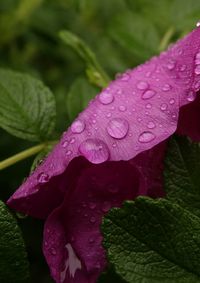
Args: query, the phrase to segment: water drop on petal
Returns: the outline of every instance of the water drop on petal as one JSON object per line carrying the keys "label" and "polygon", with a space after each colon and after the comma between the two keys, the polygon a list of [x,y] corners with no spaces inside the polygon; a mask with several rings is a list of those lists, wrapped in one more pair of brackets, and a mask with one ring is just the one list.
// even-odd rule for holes
{"label": "water drop on petal", "polygon": [[196,97],[196,93],[192,91],[190,91],[187,96],[187,100],[190,102],[194,101]]}
{"label": "water drop on petal", "polygon": [[196,55],[196,59],[200,59],[200,53],[199,51]]}
{"label": "water drop on petal", "polygon": [[72,153],[71,149],[70,151],[69,149],[66,153],[67,156],[71,155]]}
{"label": "water drop on petal", "polygon": [[167,110],[168,106],[166,103],[162,103],[164,104],[161,104],[160,109],[163,111]]}
{"label": "water drop on petal", "polygon": [[68,146],[69,142],[67,141],[63,141],[61,144],[63,148],[66,148]]}
{"label": "water drop on petal", "polygon": [[97,204],[96,206],[96,203],[92,202],[89,204],[90,209],[92,209],[92,210],[96,208]]}
{"label": "water drop on petal", "polygon": [[186,65],[181,65],[180,68],[181,73],[182,72],[186,70]]}
{"label": "water drop on petal", "polygon": [[162,88],[163,91],[169,91],[171,88],[172,87],[168,84],[165,84]]}
{"label": "water drop on petal", "polygon": [[175,67],[175,62],[173,61],[169,61],[167,65],[167,67],[169,70],[173,70]]}
{"label": "water drop on petal", "polygon": [[172,99],[170,99],[169,103],[171,104],[169,105],[173,105],[175,102],[175,101],[172,97]]}
{"label": "water drop on petal", "polygon": [[84,122],[80,120],[77,120],[73,122],[71,126],[71,131],[74,133],[79,133],[83,132],[83,131],[85,128],[85,124]]}
{"label": "water drop on petal", "polygon": [[125,137],[127,134],[129,128],[129,124],[128,124],[127,120],[120,118],[115,118],[111,120],[110,120],[107,126],[107,131],[110,136],[117,139],[121,139]]}
{"label": "water drop on petal", "polygon": [[152,107],[152,106],[149,102],[148,105],[147,103],[145,107],[148,109],[151,109]]}
{"label": "water drop on petal", "polygon": [[106,201],[104,201],[101,208],[104,213],[105,211],[105,213],[109,211],[111,207],[110,202]]}
{"label": "water drop on petal", "polygon": [[127,72],[123,74],[118,78],[122,81],[125,81],[126,82],[127,80],[128,82],[131,77],[129,73]]}
{"label": "water drop on petal", "polygon": [[51,248],[50,250],[51,254],[55,256],[57,253],[55,249],[56,248]]}
{"label": "water drop on petal", "polygon": [[119,109],[121,112],[125,112],[127,110],[126,106],[121,105],[120,107],[119,105]]}
{"label": "water drop on petal", "polygon": [[49,180],[49,175],[48,174],[41,172],[43,173],[40,173],[37,177],[38,182],[41,184],[47,183]]}
{"label": "water drop on petal", "polygon": [[155,123],[153,121],[149,121],[151,122],[148,122],[147,127],[150,129],[152,129],[156,127]]}
{"label": "water drop on petal", "polygon": [[197,65],[194,72],[195,72],[196,75],[199,75],[200,73],[200,65]]}
{"label": "water drop on petal", "polygon": [[95,241],[96,240],[92,237],[90,237],[88,241],[89,241],[90,244],[93,244]]}
{"label": "water drop on petal", "polygon": [[196,24],[196,27],[200,27],[200,22],[199,20]]}
{"label": "water drop on petal", "polygon": [[92,223],[95,223],[96,222],[96,218],[92,216],[90,219],[91,224]]}
{"label": "water drop on petal", "polygon": [[80,153],[84,156],[91,162],[95,164],[98,164],[103,162],[109,159],[109,151],[108,147],[102,140],[98,139],[87,139],[80,144],[79,149]]}
{"label": "water drop on petal", "polygon": [[156,136],[151,132],[147,131],[143,132],[141,135],[140,133],[139,139],[138,137],[139,142],[143,143],[147,143],[150,142],[155,139]]}
{"label": "water drop on petal", "polygon": [[75,142],[75,138],[73,138],[70,140],[70,144],[73,144]]}
{"label": "water drop on petal", "polygon": [[144,92],[142,96],[142,99],[146,100],[144,99],[149,99],[153,97],[156,93],[154,90],[148,90]]}
{"label": "water drop on petal", "polygon": [[137,88],[140,90],[146,90],[148,87],[149,86],[147,82],[143,81],[141,81],[137,84]]}
{"label": "water drop on petal", "polygon": [[107,92],[103,92],[99,95],[99,99],[101,103],[106,105],[112,103],[114,99],[114,97],[112,93]]}

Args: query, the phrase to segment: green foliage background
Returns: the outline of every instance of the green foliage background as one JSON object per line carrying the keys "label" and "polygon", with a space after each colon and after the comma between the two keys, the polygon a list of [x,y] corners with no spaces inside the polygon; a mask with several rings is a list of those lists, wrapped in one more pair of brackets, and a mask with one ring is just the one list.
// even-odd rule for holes
{"label": "green foliage background", "polygon": [[[86,106],[88,101],[99,89],[88,81],[85,71],[88,59],[78,54],[75,47],[65,45],[58,36],[60,30],[67,30],[79,36],[86,42],[95,53],[99,64],[112,80],[115,74],[121,72],[142,62],[159,52],[170,43],[181,37],[192,29],[200,17],[200,1],[193,0],[79,0],[0,0],[0,67],[27,73],[41,80],[51,89],[55,96],[57,112],[56,128],[54,137],[58,138],[63,130],[69,125],[76,115],[80,111]],[[52,282],[49,272],[41,252],[42,230],[42,222],[28,218],[18,219],[23,232],[28,251],[31,271],[31,282],[45,283]],[[5,201],[29,173],[33,158],[31,158],[0,172],[0,199]],[[0,161],[36,144],[15,137],[0,129]]]}

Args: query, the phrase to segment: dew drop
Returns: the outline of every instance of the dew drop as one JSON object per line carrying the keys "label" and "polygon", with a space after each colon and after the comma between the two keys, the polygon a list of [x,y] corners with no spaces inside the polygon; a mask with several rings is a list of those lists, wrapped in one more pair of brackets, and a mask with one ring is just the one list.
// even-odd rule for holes
{"label": "dew drop", "polygon": [[50,250],[51,254],[55,256],[57,253],[55,249],[56,248],[51,248]]}
{"label": "dew drop", "polygon": [[147,131],[144,132],[140,135],[138,139],[139,141],[139,142],[143,143],[147,143],[150,142],[155,139],[156,136],[151,132]]}
{"label": "dew drop", "polygon": [[200,73],[200,65],[197,65],[194,72],[195,72],[196,75],[199,75]]}
{"label": "dew drop", "polygon": [[126,81],[125,82],[130,80],[131,77],[129,73],[125,73],[121,75],[120,75],[119,79],[122,81]]}
{"label": "dew drop", "polygon": [[182,72],[186,70],[186,65],[181,65],[180,68],[181,73]]}
{"label": "dew drop", "polygon": [[70,140],[70,144],[73,144],[75,142],[75,138],[73,138]]}
{"label": "dew drop", "polygon": [[61,144],[63,148],[66,148],[68,146],[69,142],[67,141],[63,141]]}
{"label": "dew drop", "polygon": [[160,109],[163,111],[167,110],[168,106],[166,103],[162,103],[164,104],[161,104]]}
{"label": "dew drop", "polygon": [[148,105],[147,103],[145,107],[148,109],[151,109],[152,107],[152,106],[149,102]]}
{"label": "dew drop", "polygon": [[147,82],[143,81],[141,81],[137,84],[137,88],[140,90],[146,90],[148,87],[149,86]]}
{"label": "dew drop", "polygon": [[95,241],[96,240],[92,237],[90,237],[88,241],[89,241],[90,244],[93,244]]}
{"label": "dew drop", "polygon": [[127,110],[126,106],[121,105],[120,107],[119,105],[119,109],[121,112],[125,112]]}
{"label": "dew drop", "polygon": [[191,91],[190,91],[188,95],[187,96],[187,101],[191,102],[195,100],[196,96],[196,93]]}
{"label": "dew drop", "polygon": [[101,103],[106,105],[112,103],[114,99],[114,97],[112,93],[107,92],[103,92],[99,95],[99,99]]}
{"label": "dew drop", "polygon": [[127,134],[129,128],[129,124],[128,124],[127,120],[120,118],[117,118],[110,120],[107,126],[107,131],[110,136],[117,139],[121,139],[125,137]]}
{"label": "dew drop", "polygon": [[142,99],[146,100],[144,99],[149,99],[153,97],[156,93],[154,90],[148,90],[144,92],[142,96]]}
{"label": "dew drop", "polygon": [[111,207],[110,202],[106,201],[104,201],[101,208],[103,212],[106,212],[104,213],[108,212]]}
{"label": "dew drop", "polygon": [[70,151],[69,149],[66,153],[67,156],[71,155],[72,153],[71,149]]}
{"label": "dew drop", "polygon": [[91,224],[92,223],[95,223],[96,221],[96,219],[93,215],[90,219]]}
{"label": "dew drop", "polygon": [[196,59],[200,59],[200,53],[199,51],[196,55]]}
{"label": "dew drop", "polygon": [[155,123],[153,121],[149,121],[151,122],[148,122],[147,127],[150,129],[152,129],[156,127]]}
{"label": "dew drop", "polygon": [[117,144],[116,146],[116,143],[113,143],[112,146],[114,148],[116,148]]}
{"label": "dew drop", "polygon": [[92,209],[92,210],[96,208],[97,204],[96,206],[96,203],[92,202],[89,204],[90,209]]}
{"label": "dew drop", "polygon": [[173,105],[175,102],[175,101],[172,97],[172,99],[170,99],[169,103],[171,104],[169,105]]}
{"label": "dew drop", "polygon": [[41,184],[47,183],[49,180],[49,175],[43,172],[41,173],[37,176],[38,183],[39,182]]}
{"label": "dew drop", "polygon": [[174,61],[170,61],[169,63],[168,61],[167,67],[169,70],[173,70],[175,67],[175,62]]}
{"label": "dew drop", "polygon": [[200,58],[198,58],[195,60],[195,64],[198,65],[200,64]]}
{"label": "dew drop", "polygon": [[95,164],[98,164],[103,162],[109,159],[109,151],[108,147],[102,140],[98,139],[87,139],[80,144],[79,149],[80,153],[84,156],[91,162]]}
{"label": "dew drop", "polygon": [[163,91],[169,91],[171,88],[172,87],[168,84],[165,84],[162,88]]}
{"label": "dew drop", "polygon": [[80,120],[77,120],[73,122],[71,126],[71,131],[74,133],[79,133],[83,132],[83,131],[85,128],[85,124],[84,122]]}
{"label": "dew drop", "polygon": [[110,118],[112,114],[111,113],[107,113],[106,116],[108,118]]}
{"label": "dew drop", "polygon": [[178,118],[177,117],[177,116],[174,112],[172,115],[173,120],[174,119]]}
{"label": "dew drop", "polygon": [[199,20],[196,24],[196,27],[200,27],[200,22]]}
{"label": "dew drop", "polygon": [[116,93],[119,95],[123,94],[122,93],[122,90],[120,89],[118,89]]}

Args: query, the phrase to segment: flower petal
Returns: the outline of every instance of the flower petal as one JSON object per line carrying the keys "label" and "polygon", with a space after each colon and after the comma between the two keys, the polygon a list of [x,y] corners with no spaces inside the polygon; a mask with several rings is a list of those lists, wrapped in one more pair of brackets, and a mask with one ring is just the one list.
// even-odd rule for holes
{"label": "flower petal", "polygon": [[189,136],[193,141],[199,142],[200,140],[200,97],[197,97],[197,99],[189,105],[183,107],[180,112],[178,127],[177,132],[178,134],[183,135]]}
{"label": "flower petal", "polygon": [[[162,141],[166,139],[176,131],[180,107],[192,102],[200,88],[199,56],[200,48],[200,28],[197,28],[185,38],[181,40],[167,51],[136,68],[123,74],[113,82],[92,101],[85,111],[82,112],[77,119],[63,136],[60,142],[46,160],[37,169],[8,201],[10,206],[23,212],[28,213],[40,217],[46,217],[49,212],[58,205],[58,203],[63,196],[54,189],[54,178],[58,182],[57,177],[65,172],[70,161],[76,157],[82,155],[87,158],[90,162],[97,164],[106,161],[130,160],[140,153],[151,148]],[[41,206],[45,204],[48,209],[43,212]]]}
{"label": "flower petal", "polygon": [[139,188],[139,195],[147,195],[154,198],[163,197],[164,197],[165,194],[163,184],[164,159],[167,146],[167,141],[163,142],[162,142],[151,149],[141,153],[131,160],[130,159],[130,164],[134,165],[140,173],[139,182],[140,187]]}
{"label": "flower petal", "polygon": [[122,161],[120,162],[108,162],[90,166],[82,171],[82,173],[79,177],[75,188],[73,185],[69,190],[61,207],[55,210],[46,221],[44,235],[44,253],[51,270],[52,276],[57,282],[70,283],[74,282],[81,283],[95,282],[101,271],[105,269],[106,265],[106,259],[105,252],[101,244],[103,238],[100,232],[100,225],[104,214],[112,207],[119,207],[124,200],[135,198],[139,193],[139,186],[138,173],[134,166],[127,162]]}

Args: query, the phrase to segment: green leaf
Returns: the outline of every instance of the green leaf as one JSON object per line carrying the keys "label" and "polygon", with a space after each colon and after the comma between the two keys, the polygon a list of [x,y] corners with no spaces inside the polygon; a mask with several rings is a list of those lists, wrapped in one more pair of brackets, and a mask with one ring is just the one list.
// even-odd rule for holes
{"label": "green leaf", "polygon": [[41,82],[37,79],[31,77],[31,76],[24,74],[7,70],[0,69],[0,126],[11,134],[24,139],[32,141],[40,141],[47,140],[51,136],[55,126],[55,118],[56,114],[54,97],[50,90]]}
{"label": "green leaf", "polygon": [[183,30],[189,31],[194,28],[195,24],[199,19],[200,7],[200,2],[195,0],[189,0],[191,1],[185,0],[174,0],[171,7],[171,17],[172,21],[176,27],[180,30],[185,31]]}
{"label": "green leaf", "polygon": [[182,137],[175,137],[177,138],[172,138],[169,144],[167,155],[165,162],[165,169],[164,173],[165,179],[165,190],[167,193],[167,197],[172,201],[177,203],[200,217],[200,144],[196,143],[192,143],[189,139]]}
{"label": "green leaf", "polygon": [[134,54],[139,61],[143,61],[156,54],[158,50],[159,41],[159,37],[155,28],[153,24],[145,18],[131,12],[127,12],[121,15],[114,18],[110,27],[110,34],[112,38],[126,50]]}
{"label": "green leaf", "polygon": [[116,273],[113,267],[109,266],[106,271],[102,273],[97,282],[100,283],[126,283],[126,281],[125,281],[117,274]]}
{"label": "green leaf", "polygon": [[86,79],[82,78],[78,78],[74,83],[69,91],[69,92],[67,96],[67,108],[70,121],[73,121],[78,114],[87,106],[89,101],[95,96],[97,92],[97,88],[94,87],[89,84]]}
{"label": "green leaf", "polygon": [[73,48],[86,64],[86,72],[90,81],[96,85],[100,87],[105,87],[108,83],[110,81],[109,78],[100,65],[95,55],[88,45],[81,39],[76,35],[68,31],[65,30],[60,32],[60,37],[63,41],[66,44],[72,48]]}
{"label": "green leaf", "polygon": [[165,199],[155,200],[149,198],[141,197],[133,202],[126,202],[122,209],[112,209],[105,218],[103,224],[104,242],[105,246],[108,250],[108,258],[115,266],[116,271],[129,283],[195,283],[200,282],[200,219],[188,211],[173,203]]}
{"label": "green leaf", "polygon": [[20,230],[14,217],[8,210],[4,203],[0,201],[0,283],[21,283],[26,281],[29,275],[29,269],[28,264],[27,257],[24,244]]}

